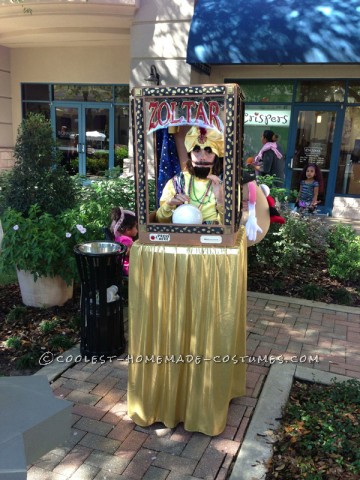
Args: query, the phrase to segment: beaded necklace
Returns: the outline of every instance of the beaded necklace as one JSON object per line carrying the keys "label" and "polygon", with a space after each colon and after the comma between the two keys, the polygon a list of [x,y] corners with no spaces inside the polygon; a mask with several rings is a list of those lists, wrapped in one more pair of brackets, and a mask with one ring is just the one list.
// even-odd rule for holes
{"label": "beaded necklace", "polygon": [[[188,195],[190,199],[199,204],[198,207],[199,210],[206,204],[210,202],[210,197],[212,192],[211,187],[212,189],[212,182],[210,179],[203,193],[200,198],[197,197],[193,180],[193,176],[191,176],[190,179],[188,189]],[[193,196],[190,196],[192,192]]]}

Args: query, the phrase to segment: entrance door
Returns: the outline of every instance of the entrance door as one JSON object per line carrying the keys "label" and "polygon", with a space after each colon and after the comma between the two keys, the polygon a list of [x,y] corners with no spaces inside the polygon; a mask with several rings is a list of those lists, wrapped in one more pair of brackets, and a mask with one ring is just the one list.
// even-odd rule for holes
{"label": "entrance door", "polygon": [[57,145],[62,154],[61,163],[71,175],[78,171],[79,158],[82,152],[81,145],[79,142],[79,130],[80,106],[76,105],[67,105],[55,106],[55,126]]}
{"label": "entrance door", "polygon": [[322,172],[324,183],[324,190],[319,195],[320,202],[318,206],[318,212],[326,214],[330,213],[332,208],[334,195],[334,182],[336,174],[336,164],[339,153],[341,128],[341,112],[339,106],[327,106],[321,105],[307,105],[297,106],[294,108],[293,123],[290,136],[288,153],[287,157],[291,160],[287,163],[286,180],[286,187],[299,190],[301,173],[304,167],[310,163],[318,164]]}
{"label": "entrance door", "polygon": [[89,102],[78,104],[72,103],[54,102],[53,120],[56,130],[56,136],[59,150],[62,152],[62,163],[70,173],[74,174],[78,172],[80,176],[95,176],[102,175],[106,169],[114,168],[113,124],[111,112],[113,110],[109,104],[89,103]]}

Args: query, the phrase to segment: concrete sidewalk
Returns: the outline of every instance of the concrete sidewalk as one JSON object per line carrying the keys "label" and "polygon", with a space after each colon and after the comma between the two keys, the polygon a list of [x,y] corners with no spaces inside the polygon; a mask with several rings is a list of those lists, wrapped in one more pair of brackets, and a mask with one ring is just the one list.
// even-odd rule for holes
{"label": "concrete sidewalk", "polygon": [[[247,353],[250,357],[247,372],[247,387],[246,396],[234,399],[230,404],[226,429],[220,436],[212,437],[199,433],[186,432],[180,423],[175,429],[165,428],[161,423],[145,428],[136,426],[127,415],[127,363],[120,361],[102,364],[78,363],[65,371],[51,384],[55,395],[74,402],[72,435],[67,443],[50,452],[28,469],[28,480],[113,480],[117,479],[178,480],[214,479],[221,480],[228,478],[255,408],[271,363],[278,357],[280,362],[294,363],[328,372],[360,378],[360,309],[263,294],[248,293],[247,338]],[[265,355],[269,362],[264,364]]]}

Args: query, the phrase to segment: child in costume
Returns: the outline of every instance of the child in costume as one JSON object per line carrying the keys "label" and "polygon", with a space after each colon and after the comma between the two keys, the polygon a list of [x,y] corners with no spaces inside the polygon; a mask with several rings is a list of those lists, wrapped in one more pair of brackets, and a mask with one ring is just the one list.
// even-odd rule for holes
{"label": "child in costume", "polygon": [[319,193],[321,193],[323,189],[323,180],[321,171],[319,167],[315,164],[308,164],[303,170],[301,174],[300,181],[300,188],[297,200],[295,204],[301,214],[307,210],[310,213],[314,213],[318,203],[319,203],[318,198]]}
{"label": "child in costume", "polygon": [[136,236],[138,232],[137,225],[137,221],[135,213],[131,211],[124,209],[120,207],[114,207],[111,212],[111,218],[112,222],[110,228],[111,232],[113,233],[115,242],[121,243],[127,247],[127,250],[124,258],[123,267],[123,274],[127,276],[129,275],[129,260],[130,250]]}

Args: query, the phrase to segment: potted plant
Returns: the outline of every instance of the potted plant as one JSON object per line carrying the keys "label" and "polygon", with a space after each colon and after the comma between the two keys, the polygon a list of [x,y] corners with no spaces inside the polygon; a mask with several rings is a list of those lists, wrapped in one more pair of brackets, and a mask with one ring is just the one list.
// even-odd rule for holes
{"label": "potted plant", "polygon": [[[1,218],[4,233],[2,242],[1,263],[3,270],[16,267],[23,300],[26,305],[39,306],[62,305],[72,294],[72,280],[76,272],[74,257],[72,248],[86,232],[85,228],[76,223],[74,210],[77,200],[76,186],[74,181],[61,166],[50,123],[40,114],[31,114],[20,125],[14,151],[15,165],[10,175],[3,195],[4,205]],[[51,284],[57,292],[53,294],[43,290]]]}
{"label": "potted plant", "polygon": [[76,210],[71,210],[58,215],[53,215],[46,213],[41,213],[39,206],[35,204],[30,207],[27,217],[14,209],[8,208],[4,213],[2,217],[4,228],[4,236],[2,246],[1,262],[3,271],[16,267],[23,302],[25,305],[36,306],[46,306],[61,305],[72,297],[73,287],[73,279],[77,276],[77,272],[73,250],[74,245],[87,239],[86,228],[76,222],[74,218]]}

